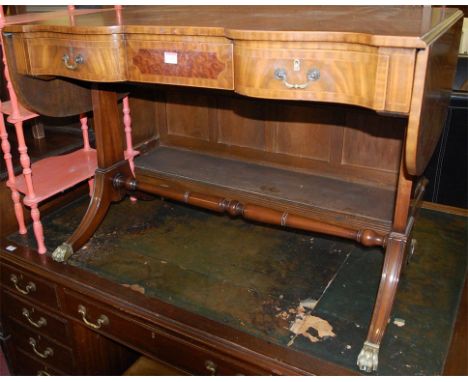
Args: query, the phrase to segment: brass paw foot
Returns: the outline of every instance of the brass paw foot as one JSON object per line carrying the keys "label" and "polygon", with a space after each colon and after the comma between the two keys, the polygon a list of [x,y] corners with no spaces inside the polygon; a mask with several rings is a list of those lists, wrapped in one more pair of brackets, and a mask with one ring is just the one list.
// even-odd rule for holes
{"label": "brass paw foot", "polygon": [[357,364],[360,370],[368,372],[376,371],[378,366],[378,358],[379,346],[372,343],[366,341],[364,344],[362,349],[357,359]]}
{"label": "brass paw foot", "polygon": [[67,260],[73,253],[73,249],[71,245],[67,243],[62,243],[61,245],[56,248],[52,254],[52,259],[58,262],[63,262]]}

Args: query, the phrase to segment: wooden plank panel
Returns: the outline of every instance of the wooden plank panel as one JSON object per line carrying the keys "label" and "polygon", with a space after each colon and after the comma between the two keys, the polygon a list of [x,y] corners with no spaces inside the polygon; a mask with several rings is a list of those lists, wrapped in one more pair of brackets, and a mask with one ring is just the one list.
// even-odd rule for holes
{"label": "wooden plank panel", "polygon": [[330,161],[332,138],[335,129],[339,127],[335,126],[339,121],[339,113],[330,113],[330,109],[317,107],[310,105],[303,104],[301,105],[288,105],[285,107],[279,107],[277,111],[278,121],[276,131],[276,138],[274,152],[286,154],[293,156],[309,158],[324,161]]}
{"label": "wooden plank panel", "polygon": [[190,92],[169,92],[166,97],[167,101],[166,111],[167,115],[167,134],[193,138],[208,141],[210,134],[210,108],[205,105],[209,105],[211,100],[209,96],[199,92],[194,98],[194,94]]}
{"label": "wooden plank panel", "polygon": [[256,102],[246,99],[230,97],[226,97],[218,100],[219,109],[218,112],[218,142],[226,144],[263,150],[266,146],[265,139],[266,130],[265,121],[265,105],[263,101]]}
{"label": "wooden plank panel", "polygon": [[346,116],[346,127],[344,131],[342,159],[342,164],[350,165],[362,168],[372,168],[394,173],[398,172],[403,134],[407,119],[403,118],[394,118],[390,119],[370,113],[362,113],[355,111],[349,111]]}

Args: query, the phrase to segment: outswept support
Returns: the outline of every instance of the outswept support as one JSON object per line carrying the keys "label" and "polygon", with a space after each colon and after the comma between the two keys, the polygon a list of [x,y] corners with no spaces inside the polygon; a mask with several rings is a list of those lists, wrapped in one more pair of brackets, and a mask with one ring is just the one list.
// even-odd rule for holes
{"label": "outswept support", "polygon": [[123,192],[113,188],[113,179],[116,173],[125,173],[130,174],[131,172],[127,162],[123,161],[113,168],[105,170],[98,169],[95,174],[94,187],[92,198],[85,214],[79,225],[70,238],[54,250],[52,257],[55,261],[62,262],[66,261],[70,256],[84,245],[92,236],[106,215],[111,202],[120,200],[125,196]]}
{"label": "outswept support", "polygon": [[94,189],[90,203],[85,215],[77,228],[69,239],[55,250],[52,255],[53,259],[57,261],[66,261],[69,257],[86,243],[94,233],[104,218],[111,202],[121,200],[124,195],[124,190],[119,190],[113,187],[113,178],[119,173],[129,177],[131,173],[128,162],[124,160],[123,140],[121,135],[116,93],[98,85],[96,85],[92,90],[96,147],[98,154],[98,168],[95,174]]}
{"label": "outswept support", "polygon": [[407,236],[403,234],[393,232],[388,235],[387,245],[381,279],[374,309],[366,340],[357,360],[357,364],[360,370],[371,372],[377,370],[378,364],[378,354],[381,341],[388,323],[396,293],[400,275],[405,256],[405,248],[407,241]]}
{"label": "outswept support", "polygon": [[221,213],[226,212],[233,216],[241,216],[249,220],[275,225],[278,225],[318,233],[331,235],[354,240],[365,246],[377,246],[386,247],[387,237],[378,233],[371,229],[357,230],[315,220],[284,211],[280,211],[270,208],[252,204],[244,204],[239,201],[178,189],[165,184],[137,182],[133,177],[126,178],[119,174],[114,180],[114,186],[118,188],[121,187],[130,190],[138,190],[156,194],[174,200]]}

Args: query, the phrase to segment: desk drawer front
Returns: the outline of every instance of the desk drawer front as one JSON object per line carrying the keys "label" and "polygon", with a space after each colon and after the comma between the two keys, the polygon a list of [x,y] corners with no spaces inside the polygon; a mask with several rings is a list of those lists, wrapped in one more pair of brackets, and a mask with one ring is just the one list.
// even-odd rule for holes
{"label": "desk drawer front", "polygon": [[[356,45],[352,47],[342,44],[311,44],[304,46],[286,42],[283,47],[275,43],[236,42],[235,51],[235,88],[237,92],[248,96],[277,99],[334,102],[356,105],[378,110],[388,109],[386,100],[388,84],[391,78],[393,82],[394,74],[390,74],[392,58],[389,52],[382,54],[377,47],[364,46]],[[408,111],[410,98],[399,92],[400,96],[406,100],[404,105],[399,105],[399,111]],[[404,78],[410,82],[410,88],[405,84],[404,92],[411,91],[412,78]],[[408,69],[413,70],[412,66]]]}
{"label": "desk drawer front", "polygon": [[31,357],[19,349],[16,353],[16,361],[18,365],[21,365],[20,375],[35,376],[61,376],[66,375],[51,367],[44,362],[38,360]]}
{"label": "desk drawer front", "polygon": [[11,317],[21,323],[25,326],[34,330],[41,334],[46,335],[57,340],[64,344],[68,344],[70,340],[68,332],[68,322],[53,315],[45,311],[22,299],[14,297],[8,293],[4,292],[2,296],[5,302],[3,306],[5,316]]}
{"label": "desk drawer front", "polygon": [[72,374],[74,367],[74,360],[71,350],[51,340],[46,337],[19,324],[15,320],[10,320],[11,331],[15,345],[33,358],[40,362],[44,362],[54,367]]}
{"label": "desk drawer front", "polygon": [[11,290],[17,295],[23,297],[27,297],[33,300],[54,308],[58,308],[58,302],[56,292],[56,286],[53,284],[48,282],[20,269],[7,266],[2,264],[1,269],[1,280],[3,285]]}
{"label": "desk drawer front", "polygon": [[264,374],[268,372],[229,357],[221,355],[201,346],[194,344],[158,328],[151,328],[115,313],[113,310],[68,291],[65,292],[66,302],[65,307],[66,313],[82,321],[86,326],[125,342],[138,350],[143,351],[190,373],[202,375],[216,374],[221,375],[250,374]]}
{"label": "desk drawer front", "polygon": [[112,81],[121,81],[125,79],[125,67],[123,45],[120,35],[99,36],[59,35],[41,33],[35,34],[31,33],[24,39],[27,64],[27,74],[36,75],[51,75],[62,76],[84,80],[101,82]]}
{"label": "desk drawer front", "polygon": [[169,363],[194,375],[269,375],[268,371],[264,370],[210,350],[164,332],[156,331],[155,341],[156,345],[153,349],[152,354],[164,361]]}
{"label": "desk drawer front", "polygon": [[157,344],[154,340],[154,333],[149,329],[130,319],[117,314],[111,309],[104,307],[100,304],[86,299],[79,295],[65,291],[65,298],[64,313],[78,320],[89,328],[116,338],[140,349],[146,350],[150,350]]}
{"label": "desk drawer front", "polygon": [[232,43],[225,39],[213,40],[202,42],[178,41],[159,41],[139,40],[129,37],[127,44],[127,57],[129,81],[146,82],[225,89],[233,89]]}

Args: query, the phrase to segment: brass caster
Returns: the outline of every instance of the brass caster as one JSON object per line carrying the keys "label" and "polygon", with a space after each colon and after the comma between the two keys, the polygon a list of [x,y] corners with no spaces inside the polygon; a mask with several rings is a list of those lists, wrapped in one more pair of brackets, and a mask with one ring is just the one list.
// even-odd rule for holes
{"label": "brass caster", "polygon": [[379,346],[372,343],[365,341],[362,349],[357,359],[357,365],[361,371],[369,372],[376,371],[378,366],[378,358]]}
{"label": "brass caster", "polygon": [[52,254],[52,258],[54,261],[61,262],[67,261],[69,257],[74,253],[71,245],[65,242],[56,248]]}

